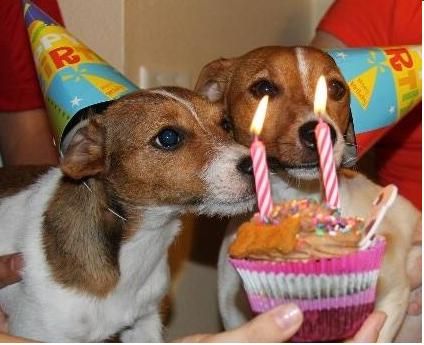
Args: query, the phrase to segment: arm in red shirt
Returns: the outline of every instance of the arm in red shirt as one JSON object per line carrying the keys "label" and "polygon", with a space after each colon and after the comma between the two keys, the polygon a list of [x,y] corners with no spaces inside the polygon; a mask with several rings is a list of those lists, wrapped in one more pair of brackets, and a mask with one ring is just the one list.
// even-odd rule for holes
{"label": "arm in red shirt", "polygon": [[[414,0],[336,0],[320,22],[317,34],[312,44],[322,48],[347,46],[352,47],[385,46],[420,44],[422,39],[421,22],[421,2]],[[397,185],[401,194],[410,200],[420,210],[422,206],[422,178],[421,137],[422,130],[421,107],[420,103],[379,141],[375,147],[377,157],[376,166],[379,183],[383,185],[393,183]]]}

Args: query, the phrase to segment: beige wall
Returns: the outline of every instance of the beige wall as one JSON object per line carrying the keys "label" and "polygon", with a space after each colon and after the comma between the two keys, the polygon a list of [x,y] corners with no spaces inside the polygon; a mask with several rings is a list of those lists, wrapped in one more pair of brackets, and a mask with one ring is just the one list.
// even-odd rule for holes
{"label": "beige wall", "polygon": [[201,67],[209,61],[221,56],[235,56],[258,46],[273,44],[291,45],[308,43],[313,34],[317,22],[332,0],[138,0],[59,0],[68,29],[135,82],[139,84],[139,68],[142,64],[151,72],[179,73],[188,78],[192,85]]}
{"label": "beige wall", "polygon": [[318,15],[330,1],[292,0],[177,0],[125,0],[125,19],[126,71],[131,78],[136,80],[140,63],[153,71],[178,71],[189,76],[193,82],[202,66],[213,59],[222,56],[226,57],[235,56],[259,46],[276,44],[281,45],[307,44],[312,36]]}
{"label": "beige wall", "polygon": [[124,47],[124,0],[58,0],[61,9],[64,17],[65,25],[72,34],[105,59],[112,65],[121,71],[124,71],[125,62]]}

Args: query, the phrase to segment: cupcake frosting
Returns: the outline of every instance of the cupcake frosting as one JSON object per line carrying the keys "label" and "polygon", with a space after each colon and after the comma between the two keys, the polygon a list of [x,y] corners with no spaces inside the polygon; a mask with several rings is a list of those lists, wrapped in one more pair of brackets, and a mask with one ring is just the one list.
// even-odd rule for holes
{"label": "cupcake frosting", "polygon": [[284,260],[293,260],[317,258],[324,258],[345,255],[358,250],[358,245],[363,236],[363,219],[355,217],[342,217],[338,211],[314,200],[305,199],[301,200],[293,200],[281,203],[275,206],[271,217],[271,224],[261,224],[256,215],[251,221],[243,224],[240,228],[236,239],[230,247],[230,256],[237,258]]}

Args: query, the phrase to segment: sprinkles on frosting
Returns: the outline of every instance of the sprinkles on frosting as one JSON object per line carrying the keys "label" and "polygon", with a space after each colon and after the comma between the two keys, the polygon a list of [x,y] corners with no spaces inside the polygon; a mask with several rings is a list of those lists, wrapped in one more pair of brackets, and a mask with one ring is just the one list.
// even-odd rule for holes
{"label": "sprinkles on frosting", "polygon": [[292,200],[281,203],[275,206],[271,215],[271,220],[278,223],[280,219],[289,216],[293,216],[300,215],[304,228],[315,229],[316,236],[323,236],[327,234],[334,237],[337,233],[346,233],[358,228],[362,227],[364,222],[362,218],[358,217],[342,217],[338,209],[333,208],[315,200],[311,199],[302,199],[298,200]]}

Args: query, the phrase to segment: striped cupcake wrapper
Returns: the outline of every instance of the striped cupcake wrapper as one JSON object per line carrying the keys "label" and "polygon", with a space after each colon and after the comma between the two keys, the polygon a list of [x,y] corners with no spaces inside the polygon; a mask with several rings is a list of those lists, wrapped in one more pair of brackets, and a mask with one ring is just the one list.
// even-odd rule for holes
{"label": "striped cupcake wrapper", "polygon": [[260,313],[271,309],[279,305],[286,303],[295,303],[303,311],[320,310],[344,308],[362,304],[369,304],[374,302],[375,298],[375,286],[366,290],[354,294],[337,297],[310,299],[298,299],[272,298],[267,296],[251,294],[248,293],[248,297],[252,310],[256,313]]}
{"label": "striped cupcake wrapper", "polygon": [[375,287],[378,277],[378,270],[360,273],[333,275],[319,274],[321,275],[287,274],[282,273],[278,274],[259,272],[252,272],[239,268],[238,272],[243,281],[245,291],[249,294],[258,296],[263,295],[273,299],[307,299],[330,298],[354,294]]}
{"label": "striped cupcake wrapper", "polygon": [[359,329],[364,321],[374,308],[375,292],[375,288],[371,288],[359,293],[347,296],[333,298],[309,300],[297,300],[275,299],[254,295],[248,295],[249,300],[252,310],[257,314],[268,310],[278,305],[289,302],[296,303],[303,312],[303,322],[301,327],[291,339],[291,341],[296,342],[334,341],[346,339],[353,336]]}
{"label": "striped cupcake wrapper", "polygon": [[229,259],[232,264],[241,276],[252,310],[256,313],[264,312],[280,304],[292,302],[297,304],[304,311],[304,321],[301,328],[291,340],[296,341],[320,341],[341,340],[349,337],[357,331],[365,319],[373,310],[378,273],[382,262],[385,244],[385,240],[379,239],[374,245],[365,250],[361,250],[349,255],[327,259],[291,262]]}

